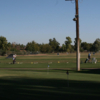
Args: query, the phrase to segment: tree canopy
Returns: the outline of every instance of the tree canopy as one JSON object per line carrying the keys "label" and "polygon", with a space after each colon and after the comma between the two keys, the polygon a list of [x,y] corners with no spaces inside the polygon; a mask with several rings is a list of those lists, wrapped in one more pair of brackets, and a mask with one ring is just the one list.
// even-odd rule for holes
{"label": "tree canopy", "polygon": [[[26,46],[22,44],[18,44],[15,42],[12,43],[8,42],[7,41],[6,37],[0,36],[0,55],[4,55],[7,51],[14,51],[14,52],[16,51],[21,52],[19,51],[23,51],[27,52],[25,51],[31,52],[33,53],[38,51],[42,53],[46,53],[57,52],[73,52],[77,50],[76,46],[77,47],[76,39],[75,37],[74,45],[71,44],[72,42],[71,38],[68,36],[64,42],[64,45],[63,43],[61,47],[60,44],[55,38],[51,39],[49,39],[49,43],[43,44],[45,43],[39,44],[37,43],[33,40],[32,42],[28,42]],[[80,51],[83,52],[84,50],[96,52],[100,50],[100,39],[98,38],[92,43],[82,42],[81,38],[80,40],[79,38],[80,42]]]}
{"label": "tree canopy", "polygon": [[66,50],[67,52],[71,52],[72,50],[72,46],[71,45],[72,41],[70,37],[66,37],[65,46],[66,44]]}
{"label": "tree canopy", "polygon": [[54,37],[53,39],[49,39],[49,44],[52,48],[52,49],[54,52],[59,50],[59,46],[60,44]]}
{"label": "tree canopy", "polygon": [[5,50],[6,50],[7,45],[7,41],[5,37],[1,36],[0,37],[0,49]]}
{"label": "tree canopy", "polygon": [[26,46],[26,50],[33,52],[40,50],[39,49],[38,44],[34,41],[30,42],[28,42]]}
{"label": "tree canopy", "polygon": [[100,50],[100,39],[98,38],[94,41],[93,46],[93,50],[97,52],[98,51]]}

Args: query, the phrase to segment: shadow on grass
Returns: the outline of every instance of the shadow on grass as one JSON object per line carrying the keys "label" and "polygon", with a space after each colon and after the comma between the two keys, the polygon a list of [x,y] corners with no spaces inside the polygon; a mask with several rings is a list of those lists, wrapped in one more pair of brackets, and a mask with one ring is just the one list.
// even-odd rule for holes
{"label": "shadow on grass", "polygon": [[7,68],[9,69],[5,68],[6,69],[2,68],[5,70],[5,69],[9,71],[22,71],[26,72],[24,71],[37,72],[48,72],[46,71],[53,72],[62,72],[66,73],[68,71],[76,71],[74,69],[70,70],[72,69],[69,70],[69,68],[67,69],[63,69],[65,68],[60,69],[54,68],[55,69],[42,68],[33,69],[29,68],[25,69],[24,67],[24,69],[18,68],[12,69],[14,68]]}
{"label": "shadow on grass", "polygon": [[81,71],[76,71],[75,69],[69,70],[71,69],[66,70],[68,69],[54,69],[52,70],[61,71],[59,72],[63,71],[67,72],[67,71],[71,72],[70,71],[72,72],[81,73],[94,74],[100,74],[100,68],[82,68]]}
{"label": "shadow on grass", "polygon": [[100,74],[100,68],[95,68],[97,69],[81,69],[83,70],[79,72],[84,73],[95,74]]}
{"label": "shadow on grass", "polygon": [[64,68],[60,69],[49,69],[49,70],[45,68],[46,69],[37,69],[39,70],[35,69],[11,69],[13,68],[9,69],[11,68],[7,69],[7,70],[14,71],[25,71],[36,72],[34,71],[39,72],[47,72],[45,71],[54,72],[62,72],[66,73],[67,71],[72,72],[81,73],[94,74],[100,74],[100,68],[92,69],[91,68],[87,69],[88,68],[81,69],[81,71],[77,71],[74,69],[62,69]]}
{"label": "shadow on grass", "polygon": [[[78,81],[70,80],[68,83],[68,80],[54,79],[32,79],[26,78],[12,77],[8,78],[2,77],[0,80],[0,99],[3,100],[57,100],[61,99],[74,100],[89,100],[93,99],[95,100],[99,100],[100,96],[100,83],[91,82],[83,81]],[[69,82],[69,87],[68,85]]]}

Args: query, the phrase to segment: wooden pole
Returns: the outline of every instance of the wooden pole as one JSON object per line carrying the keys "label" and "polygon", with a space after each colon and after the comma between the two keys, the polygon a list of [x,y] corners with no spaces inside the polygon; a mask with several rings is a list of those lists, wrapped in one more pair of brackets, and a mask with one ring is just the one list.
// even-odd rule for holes
{"label": "wooden pole", "polygon": [[80,46],[79,33],[79,18],[78,5],[78,0],[75,0],[76,8],[76,13],[75,17],[77,18],[76,23],[76,36],[77,48],[76,57],[76,61],[77,71],[80,71]]}

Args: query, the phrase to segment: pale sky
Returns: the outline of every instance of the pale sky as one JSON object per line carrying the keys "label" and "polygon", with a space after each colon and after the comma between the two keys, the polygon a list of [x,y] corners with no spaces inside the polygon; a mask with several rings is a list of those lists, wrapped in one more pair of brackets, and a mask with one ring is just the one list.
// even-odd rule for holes
{"label": "pale sky", "polygon": [[[14,42],[26,45],[29,42],[33,41],[33,40],[38,43],[49,43],[49,39],[57,38],[55,39],[62,45],[66,39],[67,36],[71,37],[72,41],[72,44],[74,44],[74,39],[76,36],[76,25],[74,21],[72,19],[74,18],[75,14],[75,2],[68,1],[62,0],[0,0],[0,36],[5,36],[9,43],[10,42]],[[80,37],[83,43],[84,42],[92,43],[98,38],[100,38],[100,10],[100,0],[79,0],[79,25],[80,27],[79,31]]]}

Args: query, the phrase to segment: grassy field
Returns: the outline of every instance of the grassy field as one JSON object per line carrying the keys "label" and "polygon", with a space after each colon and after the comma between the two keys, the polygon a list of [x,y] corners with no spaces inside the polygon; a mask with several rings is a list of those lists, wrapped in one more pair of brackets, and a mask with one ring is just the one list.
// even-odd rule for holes
{"label": "grassy field", "polygon": [[[3,100],[50,100],[62,99],[73,100],[91,100],[89,99],[99,100],[100,96],[100,55],[99,53],[94,55],[92,55],[92,57],[96,57],[98,61],[96,64],[92,63],[84,63],[85,59],[86,59],[88,54],[86,53],[82,53],[81,56],[81,71],[77,72],[76,69],[76,54],[61,54],[58,56],[55,54],[50,54],[27,56],[17,56],[16,63],[17,64],[10,64],[12,63],[12,59],[6,59],[6,57],[0,57],[0,99]],[[69,75],[66,74],[66,73],[68,69]],[[49,69],[48,67],[49,64]]]}

